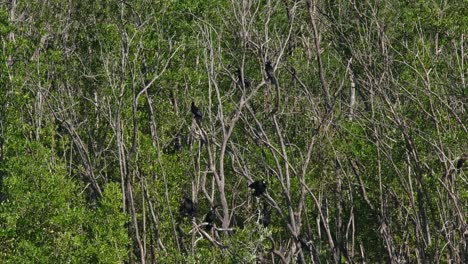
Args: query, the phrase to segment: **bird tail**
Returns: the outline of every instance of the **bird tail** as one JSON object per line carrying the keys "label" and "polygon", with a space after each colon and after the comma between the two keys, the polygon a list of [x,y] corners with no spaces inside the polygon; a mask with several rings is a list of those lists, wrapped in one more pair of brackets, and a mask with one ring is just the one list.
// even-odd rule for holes
{"label": "bird tail", "polygon": [[275,77],[271,76],[269,79],[270,83],[273,85],[277,85],[277,81]]}

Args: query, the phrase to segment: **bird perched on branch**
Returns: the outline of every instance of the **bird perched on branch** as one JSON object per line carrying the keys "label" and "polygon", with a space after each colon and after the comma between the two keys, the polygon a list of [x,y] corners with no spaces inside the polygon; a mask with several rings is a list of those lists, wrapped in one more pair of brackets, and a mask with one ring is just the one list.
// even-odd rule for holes
{"label": "bird perched on branch", "polygon": [[238,85],[241,87],[245,87],[243,88],[249,89],[251,86],[251,81],[248,77],[244,75],[243,82],[242,79],[242,74],[240,69],[237,69],[236,74],[237,72],[238,81]]}
{"label": "bird perched on branch", "polygon": [[185,217],[195,217],[197,212],[197,207],[195,203],[189,198],[185,196],[183,196],[181,200],[181,203],[179,208],[179,212],[182,218]]}
{"label": "bird perched on branch", "polygon": [[177,132],[168,145],[163,148],[164,152],[168,154],[174,154],[182,149],[182,136],[180,132]]}
{"label": "bird perched on branch", "polygon": [[298,241],[300,242],[302,249],[309,251],[311,251],[311,242],[308,241],[304,236],[300,235],[298,237]]}
{"label": "bird perched on branch", "polygon": [[465,161],[468,160],[468,155],[466,154],[462,155],[458,160],[456,165],[456,169],[458,169],[458,170],[462,168]]}
{"label": "bird perched on branch", "polygon": [[272,66],[270,61],[268,60],[265,64],[265,71],[267,75],[267,80],[270,81],[271,84],[276,85],[277,85],[277,81],[275,77],[274,72],[273,66]]}
{"label": "bird perched on branch", "polygon": [[206,214],[205,218],[205,222],[209,224],[206,225],[206,230],[210,231],[213,226],[213,223],[216,218],[216,209],[218,206],[219,205],[214,205],[208,213]]}
{"label": "bird perched on branch", "polygon": [[265,180],[258,180],[256,181],[255,181],[249,185],[249,188],[254,190],[253,194],[255,197],[259,197],[260,196],[266,191],[267,185],[264,181]]}
{"label": "bird perched on branch", "polygon": [[193,101],[192,100],[191,107],[191,111],[194,117],[198,124],[200,124],[200,123],[202,119],[202,114],[198,107],[197,107]]}

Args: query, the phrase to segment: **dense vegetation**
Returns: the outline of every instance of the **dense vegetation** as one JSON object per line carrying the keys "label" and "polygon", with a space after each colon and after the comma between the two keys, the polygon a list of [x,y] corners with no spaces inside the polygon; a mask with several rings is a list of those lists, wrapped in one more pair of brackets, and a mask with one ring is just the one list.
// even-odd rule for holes
{"label": "dense vegetation", "polygon": [[[468,263],[468,245],[467,112],[467,59],[466,40],[468,25],[465,0],[365,1],[339,0],[218,0],[204,1],[12,0],[0,3],[0,263],[362,263]],[[264,67],[269,60],[272,68]]]}

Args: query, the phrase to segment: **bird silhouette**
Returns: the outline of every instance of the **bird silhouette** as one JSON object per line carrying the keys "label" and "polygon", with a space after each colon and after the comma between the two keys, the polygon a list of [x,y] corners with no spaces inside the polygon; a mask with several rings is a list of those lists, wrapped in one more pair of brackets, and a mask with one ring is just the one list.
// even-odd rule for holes
{"label": "bird silhouette", "polygon": [[209,232],[213,226],[213,223],[216,218],[216,207],[217,209],[218,205],[216,205],[211,208],[211,209],[205,216],[205,222],[207,222],[206,228]]}
{"label": "bird silhouette", "polygon": [[255,181],[249,185],[249,188],[254,190],[253,194],[255,197],[259,197],[260,196],[266,191],[267,185],[264,181],[265,180],[258,180],[256,181]]}
{"label": "bird silhouette", "polygon": [[179,131],[177,133],[173,138],[169,144],[164,148],[164,152],[168,154],[174,154],[182,149],[182,136]]}
{"label": "bird silhouette", "polygon": [[468,155],[462,155],[458,160],[456,166],[456,167],[458,170],[462,168],[465,161],[468,160]]}
{"label": "bird silhouette", "polygon": [[244,78],[242,82],[242,74],[240,69],[237,69],[236,74],[237,72],[238,81],[238,85],[241,87],[245,87],[243,88],[249,89],[251,86],[251,81],[244,73]]}
{"label": "bird silhouette", "polygon": [[181,200],[181,203],[179,208],[179,212],[182,218],[185,217],[195,217],[197,212],[197,207],[195,203],[189,198],[185,196],[183,196]]}
{"label": "bird silhouette", "polygon": [[309,243],[305,237],[301,235],[298,236],[298,241],[300,242],[302,249],[304,249],[308,251],[311,251],[311,247],[310,247]]}
{"label": "bird silhouette", "polygon": [[194,117],[198,124],[199,123],[200,123],[202,119],[202,114],[198,107],[197,107],[193,101],[192,100],[191,107],[191,111],[194,116]]}
{"label": "bird silhouette", "polygon": [[274,74],[274,70],[272,64],[271,66],[271,61],[268,60],[265,64],[265,71],[267,75],[268,79],[268,82],[269,80],[271,84],[276,85],[277,85],[277,81]]}

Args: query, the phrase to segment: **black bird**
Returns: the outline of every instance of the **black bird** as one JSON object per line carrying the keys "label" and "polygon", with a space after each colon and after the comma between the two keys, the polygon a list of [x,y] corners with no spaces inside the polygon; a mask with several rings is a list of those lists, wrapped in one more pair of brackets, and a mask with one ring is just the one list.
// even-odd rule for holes
{"label": "black bird", "polygon": [[468,160],[468,155],[462,155],[458,160],[456,167],[458,170],[462,168],[464,163],[464,162]]}
{"label": "black bird", "polygon": [[311,246],[310,248],[309,243],[306,239],[306,238],[300,235],[298,237],[298,241],[300,242],[301,246],[304,250],[311,251]]}
{"label": "black bird", "polygon": [[244,88],[249,89],[251,86],[251,81],[248,77],[244,75],[244,79],[242,82],[242,74],[240,69],[237,69],[236,74],[237,72],[238,81],[238,85],[242,87],[243,84]]}
{"label": "black bird", "polygon": [[265,64],[265,71],[267,75],[268,79],[272,85],[277,85],[277,81],[274,74],[274,70],[272,66],[270,61],[268,60]]}
{"label": "black bird", "polygon": [[192,100],[191,107],[191,111],[194,116],[195,119],[199,124],[202,119],[202,114],[198,107],[197,107],[193,101]]}
{"label": "black bird", "polygon": [[261,196],[265,191],[267,187],[267,184],[263,181],[265,180],[258,180],[256,181],[255,181],[249,185],[249,188],[254,190],[253,195],[257,197]]}
{"label": "black bird", "polygon": [[205,218],[205,222],[207,222],[206,228],[209,232],[213,226],[213,223],[216,218],[216,208],[219,206],[217,205],[216,205],[212,207],[210,211],[206,214]]}
{"label": "black bird", "polygon": [[168,154],[174,154],[182,149],[182,137],[180,133],[178,132],[168,145],[164,148],[164,152]]}
{"label": "black bird", "polygon": [[260,222],[264,227],[267,227],[271,222],[271,208],[265,203],[264,202],[263,208],[261,213],[261,217]]}
{"label": "black bird", "polygon": [[180,214],[182,218],[185,217],[195,217],[197,210],[196,204],[190,199],[188,197],[184,196],[181,200],[181,203],[179,209]]}

